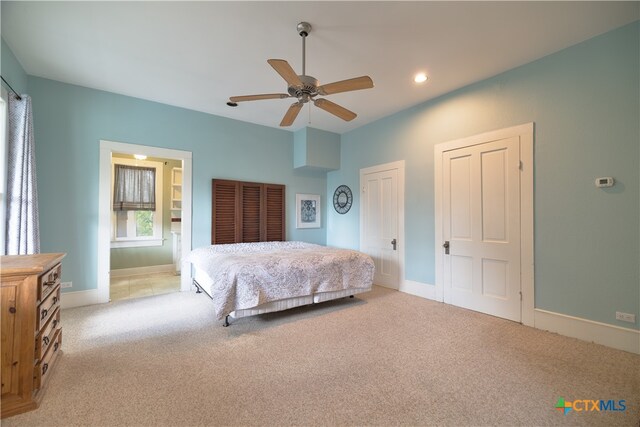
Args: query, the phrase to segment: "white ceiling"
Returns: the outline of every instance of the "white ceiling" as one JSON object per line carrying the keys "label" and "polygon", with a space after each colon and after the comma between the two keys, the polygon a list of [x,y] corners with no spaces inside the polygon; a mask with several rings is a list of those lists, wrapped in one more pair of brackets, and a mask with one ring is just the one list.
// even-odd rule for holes
{"label": "white ceiling", "polygon": [[[315,107],[304,109],[290,130],[296,130],[306,126],[342,133],[472,83],[524,64],[640,18],[639,2],[293,2],[2,2],[2,35],[28,74],[187,108],[277,128],[292,99],[243,102],[237,109],[225,106],[228,97],[234,95],[286,92],[286,84],[265,61],[270,58],[285,59],[301,74],[301,39],[295,25],[302,20],[312,23],[313,29],[307,40],[307,73],[317,78],[321,84],[363,75],[371,76],[376,86],[372,89],[332,95],[327,98],[359,114],[353,122],[345,122]],[[430,79],[426,84],[416,85],[411,78],[417,71],[426,71]]]}

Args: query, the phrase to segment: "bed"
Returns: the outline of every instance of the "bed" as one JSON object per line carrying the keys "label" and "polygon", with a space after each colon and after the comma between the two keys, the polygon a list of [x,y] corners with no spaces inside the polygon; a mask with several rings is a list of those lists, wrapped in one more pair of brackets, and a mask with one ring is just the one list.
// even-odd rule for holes
{"label": "bed", "polygon": [[224,319],[223,326],[229,326],[229,317],[238,318],[284,310],[300,306],[348,297],[371,290],[375,265],[371,257],[358,251],[334,248],[302,242],[286,242],[269,242],[214,245],[195,249],[185,259],[194,266],[194,282],[199,292],[203,291],[212,299],[216,316],[220,320]]}

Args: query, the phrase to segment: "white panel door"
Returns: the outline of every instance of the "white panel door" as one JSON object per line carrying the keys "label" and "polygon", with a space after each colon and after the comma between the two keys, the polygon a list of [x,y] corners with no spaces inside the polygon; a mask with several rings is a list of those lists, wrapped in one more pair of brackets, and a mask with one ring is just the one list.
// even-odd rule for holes
{"label": "white panel door", "polygon": [[362,250],[373,258],[375,265],[374,283],[380,285],[398,290],[399,282],[398,228],[398,169],[393,169],[385,171],[364,174],[362,201],[363,216],[364,246]]}
{"label": "white panel door", "polygon": [[443,222],[444,252],[444,302],[519,322],[521,318],[520,273],[520,167],[519,136],[453,150],[443,153]]}

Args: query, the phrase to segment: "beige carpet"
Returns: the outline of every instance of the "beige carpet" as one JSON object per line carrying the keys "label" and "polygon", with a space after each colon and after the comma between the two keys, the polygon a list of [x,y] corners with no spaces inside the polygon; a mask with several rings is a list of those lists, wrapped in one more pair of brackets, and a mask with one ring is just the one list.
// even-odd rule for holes
{"label": "beige carpet", "polygon": [[[354,299],[345,299],[290,311],[236,320],[228,329],[214,319],[211,303],[205,295],[175,293],[63,311],[63,356],[54,373],[40,409],[4,420],[2,426],[87,426],[306,425],[639,425],[640,356],[529,328],[511,322],[380,288]],[[553,408],[558,399],[625,399],[628,409],[624,412],[572,412],[564,415]]]}

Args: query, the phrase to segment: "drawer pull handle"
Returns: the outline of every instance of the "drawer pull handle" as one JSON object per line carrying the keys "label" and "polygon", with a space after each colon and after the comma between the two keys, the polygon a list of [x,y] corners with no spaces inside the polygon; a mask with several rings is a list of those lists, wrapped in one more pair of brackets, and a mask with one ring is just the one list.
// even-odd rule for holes
{"label": "drawer pull handle", "polygon": [[50,341],[49,337],[44,337],[43,339],[43,343],[46,347],[48,345]]}
{"label": "drawer pull handle", "polygon": [[54,329],[57,325],[58,321],[59,320],[55,319],[53,321],[53,327]]}
{"label": "drawer pull handle", "polygon": [[48,281],[44,283],[44,286],[53,286],[55,284],[55,280],[53,281]]}
{"label": "drawer pull handle", "polygon": [[42,309],[41,320],[45,319],[48,313],[48,310],[49,310],[53,309],[58,301],[58,298],[54,296],[53,301],[49,309]]}
{"label": "drawer pull handle", "polygon": [[54,343],[54,352],[57,351],[59,346],[59,342],[55,342],[57,343]]}
{"label": "drawer pull handle", "polygon": [[45,363],[42,368],[42,375],[45,375],[46,371],[47,373],[48,367],[48,363]]}

